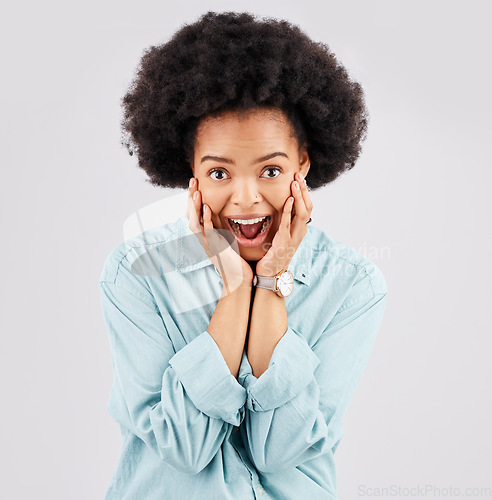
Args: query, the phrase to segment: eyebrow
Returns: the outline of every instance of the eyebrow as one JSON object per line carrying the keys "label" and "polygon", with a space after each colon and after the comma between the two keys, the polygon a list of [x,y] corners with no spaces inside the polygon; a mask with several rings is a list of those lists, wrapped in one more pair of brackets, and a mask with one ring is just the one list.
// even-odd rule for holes
{"label": "eyebrow", "polygon": [[[235,165],[235,163],[233,160],[217,156],[207,155],[202,158],[200,163],[207,161],[213,161]],[[275,152],[259,158],[252,163],[252,165],[265,161],[277,156],[282,156],[288,159],[288,155],[283,152]]]}

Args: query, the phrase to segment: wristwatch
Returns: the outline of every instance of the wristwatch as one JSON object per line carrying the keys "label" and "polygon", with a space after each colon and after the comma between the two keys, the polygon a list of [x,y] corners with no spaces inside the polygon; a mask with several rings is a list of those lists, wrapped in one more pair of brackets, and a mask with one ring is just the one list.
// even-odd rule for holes
{"label": "wristwatch", "polygon": [[259,287],[274,291],[280,297],[284,297],[288,296],[292,292],[294,283],[293,277],[292,273],[288,270],[282,270],[273,277],[267,276],[261,276],[255,275],[253,279],[253,286]]}

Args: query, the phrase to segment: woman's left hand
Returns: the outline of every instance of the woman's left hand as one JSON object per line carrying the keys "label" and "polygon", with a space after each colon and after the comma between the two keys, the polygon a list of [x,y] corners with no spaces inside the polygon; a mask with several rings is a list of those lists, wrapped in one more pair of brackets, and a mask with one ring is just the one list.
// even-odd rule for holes
{"label": "woman's left hand", "polygon": [[[257,262],[256,269],[256,274],[262,276],[274,276],[280,271],[287,268],[296,251],[307,232],[307,226],[306,221],[310,218],[313,206],[304,180],[301,174],[297,172],[296,179],[291,184],[291,191],[293,195],[288,198],[284,205],[279,227],[273,239],[272,244],[265,256]],[[295,208],[295,215],[293,216],[293,208]]]}

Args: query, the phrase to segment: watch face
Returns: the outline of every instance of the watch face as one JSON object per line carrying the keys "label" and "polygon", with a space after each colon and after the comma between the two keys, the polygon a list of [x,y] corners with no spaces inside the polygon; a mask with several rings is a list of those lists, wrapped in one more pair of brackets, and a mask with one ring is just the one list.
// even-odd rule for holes
{"label": "watch face", "polygon": [[280,292],[284,297],[289,295],[292,292],[293,288],[293,276],[291,272],[287,270],[283,273],[282,273],[278,279],[278,281],[277,285]]}

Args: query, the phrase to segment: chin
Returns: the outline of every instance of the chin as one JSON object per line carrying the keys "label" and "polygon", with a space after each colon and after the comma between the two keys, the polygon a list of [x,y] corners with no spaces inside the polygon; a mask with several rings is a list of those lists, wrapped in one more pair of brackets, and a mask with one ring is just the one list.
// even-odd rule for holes
{"label": "chin", "polygon": [[249,261],[256,261],[256,262],[262,259],[267,252],[263,250],[260,248],[245,248],[239,247],[240,253],[240,255],[244,260]]}

